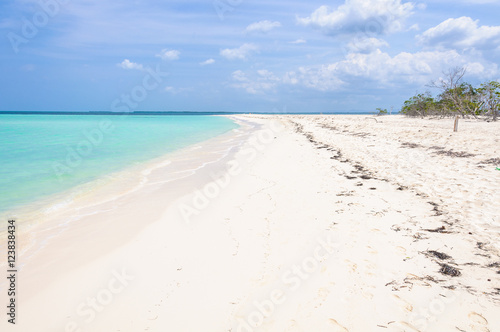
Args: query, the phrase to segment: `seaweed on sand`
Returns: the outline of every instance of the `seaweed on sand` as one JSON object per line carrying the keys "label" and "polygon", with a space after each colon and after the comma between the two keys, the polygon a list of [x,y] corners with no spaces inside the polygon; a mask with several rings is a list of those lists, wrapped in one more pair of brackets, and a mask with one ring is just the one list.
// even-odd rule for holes
{"label": "seaweed on sand", "polygon": [[441,268],[439,272],[445,275],[448,275],[453,277],[457,277],[461,275],[461,272],[457,269],[453,267],[446,264],[441,264]]}

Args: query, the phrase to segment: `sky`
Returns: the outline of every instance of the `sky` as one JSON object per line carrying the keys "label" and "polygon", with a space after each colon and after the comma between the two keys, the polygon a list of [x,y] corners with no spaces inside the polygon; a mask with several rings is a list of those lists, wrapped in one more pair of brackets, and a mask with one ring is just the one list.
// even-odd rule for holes
{"label": "sky", "polygon": [[500,47],[500,0],[441,0],[416,2],[397,0],[254,0],[147,0],[125,1],[97,0],[27,0],[7,1],[0,1],[0,110],[5,111],[219,111],[242,112],[332,112],[375,111],[377,107],[399,110],[404,101],[416,93],[428,91],[438,94],[427,85],[453,67],[467,67],[466,80],[473,84],[499,79]]}

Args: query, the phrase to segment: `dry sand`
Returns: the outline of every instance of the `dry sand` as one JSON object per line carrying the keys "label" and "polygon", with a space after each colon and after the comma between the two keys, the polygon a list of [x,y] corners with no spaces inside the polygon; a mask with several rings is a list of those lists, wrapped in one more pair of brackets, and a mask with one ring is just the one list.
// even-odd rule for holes
{"label": "dry sand", "polygon": [[[236,116],[243,128],[208,143],[156,162],[159,167],[141,171],[140,184],[131,191],[126,181],[102,188],[19,235],[38,238],[36,249],[21,255],[24,266],[20,273],[17,331],[419,331],[500,331],[500,190],[500,171],[496,170],[500,156],[500,123],[461,121],[459,133],[452,133],[452,120],[407,119],[399,116]],[[168,182],[174,169],[180,173],[187,168],[196,170]],[[0,324],[0,330],[13,330],[4,317]],[[121,195],[103,199],[118,187]],[[1,283],[3,299],[7,284]],[[78,210],[79,219],[69,222]]]}

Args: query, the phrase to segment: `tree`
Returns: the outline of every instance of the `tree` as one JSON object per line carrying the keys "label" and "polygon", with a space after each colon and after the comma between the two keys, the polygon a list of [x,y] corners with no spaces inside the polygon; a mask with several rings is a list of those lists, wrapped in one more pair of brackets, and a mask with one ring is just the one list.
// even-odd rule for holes
{"label": "tree", "polygon": [[500,83],[496,81],[491,81],[486,83],[481,84],[481,87],[477,89],[481,99],[485,115],[493,117],[493,121],[496,121],[500,115]]}
{"label": "tree", "polygon": [[438,81],[432,81],[430,86],[441,90],[441,94],[439,96],[442,102],[442,106],[449,108],[445,111],[452,113],[458,112],[463,118],[468,113],[467,102],[465,91],[467,90],[467,86],[464,86],[462,80],[466,73],[466,68],[460,67],[456,67],[442,73],[445,76]]}
{"label": "tree", "polygon": [[418,116],[423,117],[432,113],[438,113],[437,109],[439,108],[438,104],[436,103],[434,99],[429,92],[422,94],[418,94],[405,101],[401,113],[409,116],[416,117]]}
{"label": "tree", "polygon": [[377,108],[375,109],[378,111],[377,115],[379,116],[383,115],[387,115],[388,113],[387,109]]}

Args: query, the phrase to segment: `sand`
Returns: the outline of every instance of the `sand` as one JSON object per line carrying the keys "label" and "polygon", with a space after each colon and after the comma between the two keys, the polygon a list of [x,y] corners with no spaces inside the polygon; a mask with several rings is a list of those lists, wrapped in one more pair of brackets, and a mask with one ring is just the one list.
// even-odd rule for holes
{"label": "sand", "polygon": [[[482,331],[500,331],[500,254],[499,250],[500,216],[500,165],[492,158],[500,158],[500,124],[461,120],[459,133],[453,133],[453,120],[406,119],[400,116],[270,116],[254,115],[233,117],[243,125],[239,130],[159,160],[145,168],[129,170],[91,194],[44,216],[43,220],[20,231],[19,236],[37,240],[20,256],[23,266],[19,274],[18,331]],[[11,328],[3,318],[0,329]],[[6,298],[3,282],[1,298]]]}

